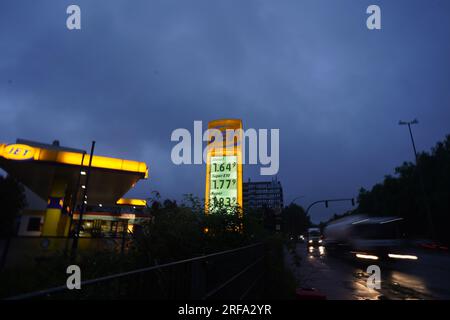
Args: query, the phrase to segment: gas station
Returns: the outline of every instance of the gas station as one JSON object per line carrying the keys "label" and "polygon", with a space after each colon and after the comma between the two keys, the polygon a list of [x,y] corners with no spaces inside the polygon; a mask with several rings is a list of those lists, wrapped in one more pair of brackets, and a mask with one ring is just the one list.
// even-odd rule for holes
{"label": "gas station", "polygon": [[[89,185],[85,186],[91,156],[82,150],[60,146],[59,141],[48,144],[32,141],[19,139],[13,144],[0,144],[0,168],[16,179],[40,198],[46,202],[46,208],[37,210],[30,208],[23,211],[18,228],[18,234],[23,235],[49,237],[67,237],[70,233],[75,221],[79,219],[79,209],[81,204],[85,205],[87,209],[83,215],[83,231],[81,235],[86,237],[105,234],[114,234],[126,228],[131,231],[134,224],[138,224],[147,217],[141,210],[146,207],[146,201],[141,199],[127,199],[122,197],[141,180],[149,178],[147,163],[124,159],[93,155],[89,172]],[[83,196],[83,189],[86,189],[86,197]]]}

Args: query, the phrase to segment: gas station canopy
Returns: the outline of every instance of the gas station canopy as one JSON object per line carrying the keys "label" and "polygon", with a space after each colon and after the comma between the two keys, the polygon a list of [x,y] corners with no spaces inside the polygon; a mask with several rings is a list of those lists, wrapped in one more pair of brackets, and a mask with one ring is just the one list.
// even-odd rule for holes
{"label": "gas station canopy", "polygon": [[[66,196],[75,194],[78,182],[82,188],[89,164],[90,156],[84,151],[60,146],[57,140],[52,145],[18,139],[16,144],[0,144],[0,167],[18,180],[44,200],[48,200],[54,181],[63,181],[66,185]],[[126,193],[141,179],[148,179],[148,166],[143,162],[93,155],[87,194],[88,203],[94,205],[98,204],[115,205],[122,197]]]}

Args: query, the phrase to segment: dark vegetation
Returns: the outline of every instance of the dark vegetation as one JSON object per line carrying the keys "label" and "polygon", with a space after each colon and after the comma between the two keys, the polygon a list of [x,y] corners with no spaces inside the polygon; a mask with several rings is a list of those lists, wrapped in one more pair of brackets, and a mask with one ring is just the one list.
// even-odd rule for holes
{"label": "dark vegetation", "polygon": [[[433,223],[434,235],[437,241],[450,244],[450,234],[448,230],[450,226],[450,135],[447,135],[443,142],[438,142],[431,152],[422,152],[418,154],[417,164],[409,162],[405,162],[395,169],[395,175],[386,175],[383,181],[375,185],[369,190],[361,188],[358,197],[358,208],[345,214],[365,213],[371,215],[398,216],[404,218],[405,229],[409,238],[431,237],[428,226],[427,203],[429,206]],[[423,180],[424,192],[421,185],[420,174]],[[337,219],[343,215],[335,215],[332,220]]]}
{"label": "dark vegetation", "polygon": [[[86,252],[80,249],[76,263],[81,267],[83,280],[92,279],[135,269],[182,260],[262,242],[267,244],[266,268],[270,273],[265,280],[264,297],[269,295],[274,298],[292,297],[294,284],[291,273],[284,267],[283,250],[283,236],[274,232],[274,212],[268,209],[254,210],[246,209],[246,214],[242,216],[237,208],[221,208],[212,214],[205,215],[200,199],[188,195],[181,206],[174,201],[168,200],[161,202],[155,200],[147,210],[150,220],[134,230],[133,235],[129,239],[124,253],[107,251],[97,252]],[[1,287],[0,296],[8,296],[63,285],[67,280],[66,268],[71,262],[70,257],[63,252],[58,252],[43,259],[37,259],[34,265],[21,268],[5,269],[0,274]]]}

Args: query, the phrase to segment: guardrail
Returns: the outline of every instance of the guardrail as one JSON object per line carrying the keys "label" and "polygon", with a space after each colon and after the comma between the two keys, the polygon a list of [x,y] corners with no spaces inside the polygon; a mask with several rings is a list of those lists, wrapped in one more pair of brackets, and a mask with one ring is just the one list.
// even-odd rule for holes
{"label": "guardrail", "polygon": [[175,262],[163,264],[90,280],[82,281],[80,290],[69,290],[65,285],[8,298],[7,300],[38,299],[201,299],[205,300],[218,299],[235,299],[258,298],[264,284],[264,276],[266,265],[266,247],[264,243],[258,243],[239,248]]}

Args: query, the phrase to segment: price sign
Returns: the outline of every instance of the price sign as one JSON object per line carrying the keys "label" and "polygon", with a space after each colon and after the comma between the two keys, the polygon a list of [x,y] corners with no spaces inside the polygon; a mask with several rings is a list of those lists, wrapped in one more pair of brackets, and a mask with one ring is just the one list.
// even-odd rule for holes
{"label": "price sign", "polygon": [[[224,142],[218,142],[209,135],[209,147],[207,153],[205,193],[205,213],[212,213],[218,208],[226,208],[231,213],[234,208],[238,208],[239,215],[243,215],[242,206],[242,146],[241,142],[242,138],[242,121],[238,119],[222,119],[209,122],[208,129],[213,129],[224,137]],[[228,137],[233,137],[228,141]]]}
{"label": "price sign", "polygon": [[213,206],[235,206],[237,203],[237,176],[238,178],[237,169],[237,156],[212,156],[210,164],[211,167],[210,172],[210,197]]}

